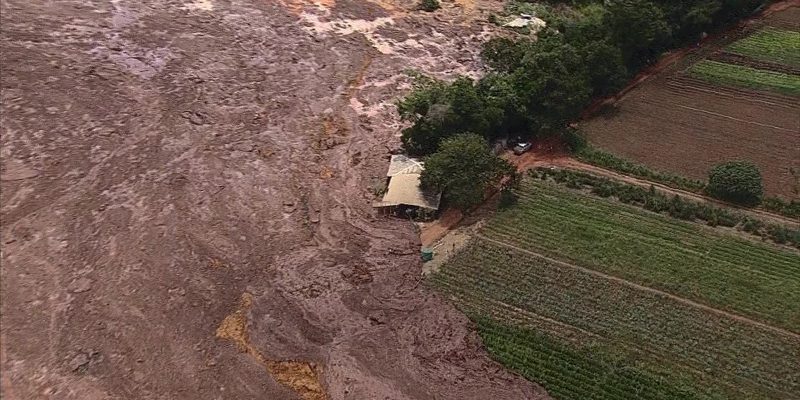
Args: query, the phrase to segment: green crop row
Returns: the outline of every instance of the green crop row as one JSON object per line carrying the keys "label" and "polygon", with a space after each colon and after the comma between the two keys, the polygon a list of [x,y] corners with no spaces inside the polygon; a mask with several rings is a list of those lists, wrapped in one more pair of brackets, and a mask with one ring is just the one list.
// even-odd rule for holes
{"label": "green crop row", "polygon": [[575,157],[580,160],[587,163],[605,168],[625,174],[649,180],[680,189],[697,193],[702,193],[706,185],[705,182],[665,173],[653,170],[643,165],[626,160],[609,153],[593,148],[589,146],[585,146],[575,153]]}
{"label": "green crop row", "polygon": [[800,32],[769,28],[757,32],[728,46],[726,50],[732,53],[738,54],[760,60],[778,63],[793,66],[800,66]]}
{"label": "green crop row", "polygon": [[[540,384],[559,399],[616,398],[665,399],[672,398],[709,398],[709,393],[726,393],[722,398],[783,399],[800,390],[800,372],[795,367],[800,355],[800,341],[795,337],[723,315],[655,293],[576,269],[556,264],[526,252],[479,239],[453,257],[428,280],[436,288],[453,299],[460,308],[475,320],[490,352],[500,361]],[[527,326],[521,337],[519,330],[510,329],[511,325]],[[487,325],[487,318],[498,322]],[[495,236],[507,242],[509,237]],[[598,344],[609,353],[598,350]]]}
{"label": "green crop row", "polygon": [[543,385],[551,396],[560,399],[632,399],[724,399],[725,395],[704,390],[678,379],[672,382],[638,367],[633,363],[597,348],[581,349],[574,349],[557,340],[548,337],[533,330],[505,324],[488,318],[478,316],[472,318],[477,322],[478,331],[486,347],[495,359],[521,374],[528,379]]}
{"label": "green crop row", "polygon": [[[551,180],[575,189],[588,189],[594,194],[605,198],[613,196],[621,202],[638,206],[654,212],[665,213],[673,217],[690,221],[701,220],[712,226],[738,227],[741,231],[782,244],[788,244],[795,247],[800,248],[800,230],[756,219],[731,210],[708,203],[684,199],[677,195],[670,197],[656,191],[652,185],[649,190],[641,186],[621,182],[579,171],[547,168],[538,168],[530,171],[530,175],[536,179]],[[777,202],[770,198],[770,204],[782,205],[788,207],[793,203]]]}
{"label": "green crop row", "polygon": [[796,96],[800,96],[800,76],[792,75],[779,72],[757,69],[745,66],[730,64],[707,60],[704,60],[695,64],[689,69],[689,73],[698,78],[717,84],[738,86],[760,90],[768,90]]}
{"label": "green crop row", "polygon": [[[671,187],[703,195],[706,186],[706,182],[676,175],[653,170],[644,165],[635,163],[617,156],[592,147],[587,144],[582,144],[576,149],[574,156],[580,161],[624,174],[644,179]],[[786,217],[800,219],[800,200],[787,201],[776,197],[768,197],[763,200],[760,208]],[[584,141],[578,132],[572,134],[580,139],[573,139]]]}
{"label": "green crop row", "polygon": [[744,239],[695,224],[681,221],[627,205],[572,191],[550,182],[525,181],[520,192],[517,206],[499,212],[484,228],[486,235],[547,255],[673,293],[678,295],[800,332],[800,253]]}

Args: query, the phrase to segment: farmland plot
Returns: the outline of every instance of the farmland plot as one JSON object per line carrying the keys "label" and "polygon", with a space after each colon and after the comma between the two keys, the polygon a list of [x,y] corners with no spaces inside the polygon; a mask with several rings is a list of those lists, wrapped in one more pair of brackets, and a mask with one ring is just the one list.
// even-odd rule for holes
{"label": "farmland plot", "polygon": [[600,199],[590,195],[572,192],[552,183],[539,181],[525,183],[526,188],[521,195],[519,207],[501,212],[484,228],[486,235],[501,241],[656,288],[684,297],[800,332],[800,254],[718,232],[699,224],[680,221],[630,206]]}
{"label": "farmland plot", "polygon": [[[769,37],[779,43],[767,43],[765,34],[746,37],[735,43],[714,43],[662,72],[632,90],[616,103],[612,111],[582,122],[582,130],[593,145],[602,150],[661,171],[703,180],[714,165],[727,161],[741,159],[754,162],[762,171],[767,195],[800,200],[800,84],[800,76],[789,72],[793,67],[776,70],[753,68],[748,62],[741,65],[708,60],[697,61],[696,57],[729,51],[762,60],[790,65],[797,56],[793,39],[798,32],[785,33],[797,29],[800,7],[793,7],[767,17],[762,23],[781,29],[767,28],[758,32],[784,32],[778,35],[771,33]],[[769,47],[758,48],[758,43]]]}
{"label": "farmland plot", "polygon": [[800,95],[800,76],[774,71],[758,69],[740,65],[731,64],[708,60],[704,60],[692,66],[689,70],[690,74],[713,83],[728,85],[739,86],[756,89],[770,90],[790,95]]}
{"label": "farmland plot", "polygon": [[750,57],[756,59],[784,64],[792,66],[800,66],[800,32],[770,28],[767,28],[757,32],[728,46],[725,50],[732,53]]}
{"label": "farmland plot", "polygon": [[[455,301],[476,323],[485,344],[496,359],[542,385],[558,399],[720,399],[724,398],[791,399],[800,395],[800,336],[798,332],[800,254],[748,241],[695,224],[681,222],[610,201],[570,191],[546,182],[525,182],[518,205],[500,213],[486,225],[470,247],[455,256],[428,282]],[[717,308],[732,310],[734,315]]]}
{"label": "farmland plot", "polygon": [[[541,383],[552,393],[562,399],[613,398],[675,398],[678,387],[691,386],[689,398],[706,398],[713,393],[724,393],[731,398],[790,398],[799,391],[800,373],[795,367],[800,353],[800,342],[796,336],[786,335],[732,318],[708,312],[674,300],[576,270],[560,266],[519,251],[479,240],[472,247],[457,256],[432,278],[432,283],[449,296],[469,315],[475,319],[490,351],[501,360],[522,371],[528,378]],[[514,330],[536,330],[535,340],[514,339]],[[599,364],[616,363],[611,373],[604,368],[582,368],[582,364]],[[641,385],[642,381],[666,382],[661,388]],[[560,356],[558,348],[572,349],[569,357]]]}

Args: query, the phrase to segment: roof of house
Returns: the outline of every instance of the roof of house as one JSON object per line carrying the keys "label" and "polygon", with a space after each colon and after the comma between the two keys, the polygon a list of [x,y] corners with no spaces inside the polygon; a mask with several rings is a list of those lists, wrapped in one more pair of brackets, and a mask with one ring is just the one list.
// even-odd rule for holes
{"label": "roof of house", "polygon": [[402,174],[420,174],[424,168],[424,163],[413,158],[403,155],[392,155],[388,171],[386,176],[391,177]]}
{"label": "roof of house", "polygon": [[413,173],[411,174],[399,174],[392,177],[382,201],[374,205],[380,207],[401,205],[408,205],[431,209],[438,209],[441,198],[441,193],[436,191],[424,190],[420,187],[420,174]]}

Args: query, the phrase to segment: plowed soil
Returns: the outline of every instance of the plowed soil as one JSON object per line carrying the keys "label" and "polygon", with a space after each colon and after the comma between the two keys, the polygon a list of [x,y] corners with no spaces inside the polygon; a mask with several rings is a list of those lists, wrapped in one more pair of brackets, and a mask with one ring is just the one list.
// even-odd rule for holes
{"label": "plowed soil", "polygon": [[[762,170],[767,194],[779,196],[789,199],[800,198],[800,98],[714,85],[688,77],[684,71],[693,63],[707,57],[716,58],[721,56],[724,45],[764,25],[784,26],[788,16],[797,15],[800,2],[788,1],[775,4],[782,8],[762,19],[753,20],[714,38],[702,47],[684,54],[684,58],[628,92],[613,107],[607,107],[602,114],[583,122],[582,127],[593,144],[602,149],[660,170],[672,172],[696,179],[705,179],[712,166],[725,161],[740,159],[752,161]],[[795,30],[800,28],[795,19]]]}
{"label": "plowed soil", "polygon": [[290,0],[218,0],[130,2],[90,0],[49,2],[2,1],[2,170],[2,237],[2,398],[7,399],[446,399],[547,399],[543,390],[490,361],[464,315],[420,285],[419,238],[409,222],[378,217],[371,208],[370,186],[383,179],[390,149],[400,145],[393,101],[408,89],[410,80],[403,72],[410,67],[441,77],[477,72],[479,44],[492,28],[477,20],[486,5],[472,2],[448,3],[434,15],[413,11],[414,3],[327,1],[313,4]]}

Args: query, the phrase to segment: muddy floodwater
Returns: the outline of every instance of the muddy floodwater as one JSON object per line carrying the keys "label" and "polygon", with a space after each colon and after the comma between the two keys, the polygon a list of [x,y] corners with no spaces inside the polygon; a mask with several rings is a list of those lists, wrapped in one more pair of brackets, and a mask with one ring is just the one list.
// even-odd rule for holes
{"label": "muddy floodwater", "polygon": [[377,216],[371,206],[374,187],[383,181],[390,151],[398,148],[400,126],[393,102],[410,88],[409,68],[440,77],[479,73],[479,44],[492,34],[486,10],[501,3],[446,2],[435,14],[414,11],[415,2],[231,0],[1,1],[2,98],[0,168],[2,235],[2,398],[15,399],[546,399],[543,390],[491,362],[465,316],[422,284],[418,234],[409,222]]}

